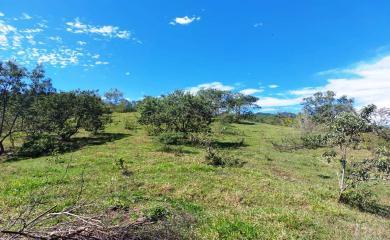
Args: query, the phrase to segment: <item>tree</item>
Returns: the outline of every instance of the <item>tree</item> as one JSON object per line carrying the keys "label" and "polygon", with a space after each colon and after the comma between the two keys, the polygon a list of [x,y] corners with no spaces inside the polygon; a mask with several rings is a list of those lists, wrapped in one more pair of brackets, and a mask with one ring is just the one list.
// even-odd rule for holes
{"label": "tree", "polygon": [[36,100],[32,105],[27,123],[29,124],[27,130],[29,136],[47,134],[58,136],[61,141],[69,141],[72,136],[82,129],[96,133],[98,130],[102,129],[107,121],[107,115],[109,112],[96,92],[92,91],[71,91],[45,95]]}
{"label": "tree", "polygon": [[310,120],[318,124],[323,124],[331,122],[338,115],[343,112],[354,112],[353,103],[353,99],[350,99],[345,96],[339,98],[335,98],[336,94],[330,90],[326,92],[316,92],[313,96],[303,99],[303,110],[304,114],[310,118]]}
{"label": "tree", "polygon": [[159,133],[164,132],[172,132],[181,133],[187,136],[191,133],[208,131],[212,120],[213,110],[211,103],[200,97],[184,91],[175,91],[173,93],[156,98],[157,97],[146,97],[139,105],[138,110],[140,114],[139,120],[140,124],[151,126],[155,132]]}
{"label": "tree", "polygon": [[25,68],[18,66],[15,62],[9,61],[4,63],[0,62],[0,155],[5,152],[3,141],[21,128],[19,121],[21,118],[25,109],[25,98],[23,97],[26,92],[27,88],[26,84],[24,80],[28,75],[27,71]]}
{"label": "tree", "polygon": [[124,98],[123,92],[115,88],[111,89],[104,94],[104,98],[105,97],[107,102],[112,105],[115,106],[117,106]]}
{"label": "tree", "polygon": [[216,89],[202,89],[198,91],[196,95],[198,96],[209,103],[211,107],[213,112],[213,116],[216,116],[222,113],[227,111],[229,95],[233,94],[229,91],[225,91]]}
{"label": "tree", "polygon": [[259,107],[256,103],[258,100],[258,98],[254,96],[242,94],[243,93],[233,93],[229,95],[227,99],[227,105],[230,111],[234,113],[235,115],[236,121],[238,121],[246,114],[250,112],[251,112],[252,108],[259,108]]}

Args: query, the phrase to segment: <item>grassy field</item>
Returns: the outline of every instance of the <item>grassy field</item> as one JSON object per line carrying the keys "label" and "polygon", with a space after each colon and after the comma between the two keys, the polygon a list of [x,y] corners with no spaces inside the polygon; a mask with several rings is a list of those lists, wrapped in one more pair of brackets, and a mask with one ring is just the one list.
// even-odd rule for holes
{"label": "grassy field", "polygon": [[[133,114],[115,114],[113,122],[106,130],[104,135],[92,139],[86,138],[80,139],[80,148],[62,155],[10,161],[0,163],[0,219],[15,215],[22,207],[35,198],[44,198],[46,205],[66,206],[72,204],[82,191],[83,201],[93,203],[89,208],[90,213],[106,213],[108,209],[129,209],[124,213],[134,218],[154,209],[165,209],[171,213],[180,212],[192,217],[191,227],[184,230],[199,239],[390,239],[390,220],[379,216],[358,211],[337,202],[337,163],[328,163],[320,158],[322,150],[300,150],[293,152],[280,152],[273,148],[272,142],[298,133],[296,129],[264,124],[247,124],[233,125],[229,133],[217,135],[223,146],[228,146],[230,142],[245,137],[245,146],[228,150],[235,156],[246,162],[243,167],[215,167],[205,164],[205,153],[203,149],[189,146],[180,147],[180,151],[164,152],[161,144],[142,129],[124,130],[125,120],[134,118]],[[382,204],[390,205],[390,188],[383,185],[376,188]],[[119,159],[123,160],[127,174],[118,168]],[[361,157],[367,154],[363,151],[358,153]]]}

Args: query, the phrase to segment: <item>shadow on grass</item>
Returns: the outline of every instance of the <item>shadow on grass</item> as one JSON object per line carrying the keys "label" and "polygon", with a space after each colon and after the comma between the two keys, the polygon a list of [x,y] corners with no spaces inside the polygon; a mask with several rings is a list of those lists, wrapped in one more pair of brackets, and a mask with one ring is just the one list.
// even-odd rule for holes
{"label": "shadow on grass", "polygon": [[363,208],[359,208],[360,211],[365,212],[366,212],[380,216],[385,218],[390,219],[390,206],[382,205],[377,203]]}
{"label": "shadow on grass", "polygon": [[246,125],[253,125],[257,124],[254,122],[244,121],[241,121],[237,122],[237,124]]}
{"label": "shadow on grass", "polygon": [[[61,143],[58,151],[61,153],[73,152],[87,146],[102,145],[108,142],[111,142],[122,139],[126,137],[130,136],[130,134],[116,133],[100,133],[95,135],[87,137],[73,137],[70,141]],[[2,161],[7,162],[18,161],[31,158],[36,158],[50,155],[52,152],[52,150],[48,150],[48,151],[44,153],[36,154],[33,156],[25,156],[17,154],[10,156]]]}
{"label": "shadow on grass", "polygon": [[250,146],[244,142],[244,139],[240,139],[242,140],[234,141],[225,142],[223,141],[214,141],[212,144],[213,146],[217,148],[228,149],[232,149],[237,148]]}

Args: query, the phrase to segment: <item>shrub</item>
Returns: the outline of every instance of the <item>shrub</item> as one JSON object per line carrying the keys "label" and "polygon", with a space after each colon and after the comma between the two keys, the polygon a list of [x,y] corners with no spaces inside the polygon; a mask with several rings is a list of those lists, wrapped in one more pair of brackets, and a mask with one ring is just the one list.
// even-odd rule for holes
{"label": "shrub", "polygon": [[310,135],[306,135],[301,137],[302,142],[303,146],[310,149],[314,149],[327,146],[327,142],[328,140],[326,134],[325,136],[321,134],[312,134]]}
{"label": "shrub", "polygon": [[234,123],[236,120],[236,118],[234,114],[226,113],[224,114],[222,114],[219,118],[220,122],[223,124],[227,124]]}
{"label": "shrub", "polygon": [[368,210],[376,207],[376,202],[377,202],[374,194],[369,189],[363,188],[359,189],[355,188],[346,191],[341,194],[340,198],[340,202],[341,202],[355,208],[357,208],[360,210]]}
{"label": "shrub", "polygon": [[33,157],[37,157],[43,155],[49,154],[55,150],[59,147],[58,141],[55,137],[48,135],[34,135],[28,137],[21,147],[18,152],[20,156]]}
{"label": "shrub", "polygon": [[165,133],[161,133],[158,137],[159,141],[164,144],[173,145],[177,145],[183,143],[183,142],[186,138],[186,136],[184,133],[178,132],[163,132]]}
{"label": "shrub", "polygon": [[232,156],[229,156],[220,152],[216,149],[212,147],[208,147],[207,149],[207,153],[205,157],[207,164],[214,166],[221,167],[242,167],[244,164],[244,162]]}
{"label": "shrub", "polygon": [[137,122],[133,120],[129,119],[125,119],[124,126],[125,129],[128,130],[136,130],[137,128]]}
{"label": "shrub", "polygon": [[169,210],[166,208],[162,206],[157,206],[147,210],[145,214],[146,218],[153,222],[157,222],[157,221],[165,219],[169,214]]}

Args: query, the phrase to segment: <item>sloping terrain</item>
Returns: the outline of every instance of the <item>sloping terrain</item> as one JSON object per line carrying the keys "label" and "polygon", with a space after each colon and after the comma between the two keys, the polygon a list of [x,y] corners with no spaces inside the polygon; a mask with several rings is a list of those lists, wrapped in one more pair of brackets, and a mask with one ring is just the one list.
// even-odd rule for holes
{"label": "sloping terrain", "polygon": [[[185,230],[200,239],[388,239],[390,235],[390,220],[373,214],[361,212],[337,202],[337,163],[328,163],[320,158],[322,150],[300,150],[292,152],[280,152],[273,147],[272,142],[279,141],[284,137],[293,136],[299,133],[295,129],[264,124],[246,124],[234,125],[228,129],[219,130],[222,134],[218,134],[219,144],[223,150],[245,162],[242,167],[215,167],[205,164],[204,150],[198,147],[186,146],[167,148],[151,137],[141,128],[134,130],[124,130],[125,120],[134,118],[133,114],[115,114],[113,122],[106,130],[104,135],[92,138],[81,136],[79,140],[80,148],[61,155],[49,156],[31,159],[22,159],[0,163],[0,220],[14,215],[33,199],[42,198],[46,206],[67,206],[80,196],[83,201],[94,204],[88,205],[88,212],[96,214],[111,214],[116,211],[122,211],[130,218],[137,219],[141,214],[158,208],[170,213],[181,212],[191,217],[191,227]],[[377,189],[381,202],[385,205],[390,205],[390,188],[381,184]],[[242,138],[246,139],[244,146],[236,147],[232,143]]]}

